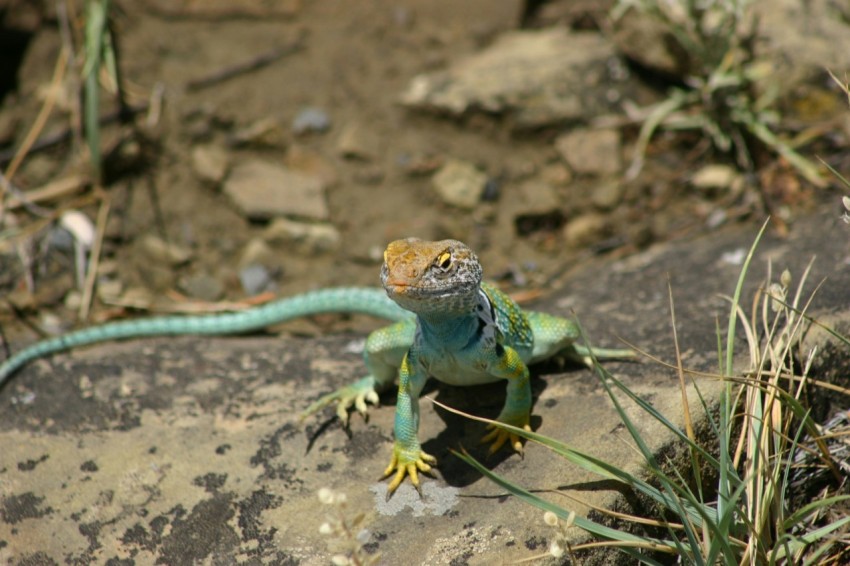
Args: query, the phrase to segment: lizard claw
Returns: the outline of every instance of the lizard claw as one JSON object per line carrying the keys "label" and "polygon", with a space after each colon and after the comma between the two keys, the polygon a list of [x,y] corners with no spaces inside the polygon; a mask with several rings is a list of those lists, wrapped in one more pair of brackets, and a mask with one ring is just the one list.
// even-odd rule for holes
{"label": "lizard claw", "polygon": [[[521,437],[515,433],[510,432],[499,428],[493,424],[488,425],[489,432],[481,439],[481,443],[493,442],[489,449],[489,454],[493,454],[499,450],[508,440],[513,450],[522,455],[523,451]],[[531,431],[530,426],[526,419],[526,422],[517,424],[509,423],[522,428],[527,431]]]}
{"label": "lizard claw", "polygon": [[419,477],[419,472],[430,473],[432,465],[436,465],[436,458],[420,450],[415,455],[410,454],[395,445],[390,463],[383,474],[383,479],[393,475],[392,479],[388,485],[386,499],[389,500],[397,489],[402,483],[406,476],[410,476],[410,481],[421,497],[422,495]]}
{"label": "lizard claw", "polygon": [[364,417],[368,418],[368,410],[367,403],[378,404],[379,398],[374,386],[374,380],[370,375],[356,382],[341,388],[334,392],[324,395],[310,405],[300,416],[301,422],[312,414],[329,405],[337,402],[336,413],[344,426],[348,427],[349,417],[349,411],[352,407]]}

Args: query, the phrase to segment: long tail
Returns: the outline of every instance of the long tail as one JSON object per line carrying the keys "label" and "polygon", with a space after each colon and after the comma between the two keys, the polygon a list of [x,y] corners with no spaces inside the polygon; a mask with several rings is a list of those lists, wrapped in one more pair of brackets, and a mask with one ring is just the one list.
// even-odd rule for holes
{"label": "long tail", "polygon": [[380,288],[355,288],[324,289],[277,300],[261,306],[237,312],[197,316],[166,316],[110,323],[74,331],[64,335],[44,340],[22,350],[0,364],[0,386],[22,366],[35,359],[58,352],[85,345],[113,340],[154,336],[177,335],[230,335],[256,331],[292,319],[322,313],[360,313],[394,321],[402,320],[413,315],[392,302]]}

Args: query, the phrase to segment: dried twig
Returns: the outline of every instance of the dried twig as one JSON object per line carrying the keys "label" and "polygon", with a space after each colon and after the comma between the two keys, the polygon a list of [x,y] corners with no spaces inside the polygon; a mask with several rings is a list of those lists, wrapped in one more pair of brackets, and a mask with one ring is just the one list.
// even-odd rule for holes
{"label": "dried twig", "polygon": [[53,200],[62,196],[75,193],[86,187],[91,180],[85,175],[76,174],[63,177],[50,182],[38,188],[23,192],[21,195],[11,195],[6,205],[6,209],[11,210],[41,202]]}
{"label": "dried twig", "polygon": [[97,221],[96,237],[89,255],[89,264],[87,272],[84,290],[80,305],[79,316],[79,321],[85,321],[88,317],[94,290],[103,240],[110,208],[110,199],[103,193],[100,207],[98,212]]}
{"label": "dried twig", "polygon": [[[14,175],[33,145],[51,113],[56,100],[60,81],[64,74],[68,58],[66,52],[62,50],[56,63],[49,92],[36,119],[20,147],[14,152],[11,162],[5,171],[5,177],[10,183]],[[4,209],[3,201],[5,200],[5,184],[0,184],[0,217],[2,217]]]}
{"label": "dried twig", "polygon": [[244,61],[217,70],[203,77],[186,82],[186,89],[190,91],[200,90],[217,84],[238,76],[266,66],[283,57],[296,53],[304,48],[303,37],[299,36],[290,44],[276,48]]}
{"label": "dried twig", "polygon": [[[44,150],[62,143],[71,138],[75,130],[69,127],[56,132],[47,134],[37,139],[28,150],[28,153]],[[128,113],[134,115],[148,110],[149,104],[147,100],[134,105],[132,105],[122,110],[117,110],[109,112],[100,117],[100,122],[101,126],[111,123],[127,115]],[[0,164],[6,163],[15,157],[18,150],[13,149],[9,150],[0,151]]]}

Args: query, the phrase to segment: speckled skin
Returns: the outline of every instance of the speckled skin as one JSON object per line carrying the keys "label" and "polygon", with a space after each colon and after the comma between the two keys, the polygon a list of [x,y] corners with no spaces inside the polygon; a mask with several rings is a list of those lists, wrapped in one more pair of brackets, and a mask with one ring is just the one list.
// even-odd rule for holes
{"label": "speckled skin", "polygon": [[[482,281],[482,269],[479,260],[467,245],[455,240],[431,242],[411,238],[392,242],[387,248],[381,276],[386,294],[401,307],[416,314],[415,320],[406,320],[372,333],[367,343],[366,362],[371,374],[352,385],[322,398],[309,408],[308,412],[337,401],[339,417],[345,419],[352,403],[362,412],[366,410],[365,401],[378,399],[376,392],[392,384],[398,367],[398,393],[394,429],[395,440],[392,457],[384,476],[393,476],[388,486],[388,498],[408,476],[415,487],[419,487],[418,472],[429,472],[436,459],[422,450],[418,439],[419,417],[419,394],[429,376],[452,385],[472,385],[502,380],[508,381],[505,405],[496,420],[529,430],[531,399],[528,364],[548,358],[560,352],[582,356],[588,354],[586,349],[573,344],[580,334],[572,321],[539,313],[524,311],[504,293]],[[522,446],[518,435],[494,428],[484,438],[494,452],[508,441],[515,450],[521,451]],[[605,358],[630,356],[632,352],[621,350],[595,350],[596,355]]]}
{"label": "speckled skin", "polygon": [[[570,320],[523,310],[498,289],[482,281],[482,270],[479,260],[467,245],[455,240],[432,242],[411,238],[390,243],[384,255],[381,278],[384,289],[358,288],[326,289],[287,298],[241,312],[206,316],[171,316],[112,323],[84,329],[34,344],[0,364],[0,385],[30,360],[91,343],[147,336],[192,334],[223,335],[254,331],[297,317],[330,312],[359,312],[397,322],[370,334],[363,354],[368,374],[354,383],[317,400],[305,411],[304,417],[329,404],[337,404],[337,413],[345,423],[352,405],[361,413],[367,412],[366,401],[378,402],[377,392],[390,387],[398,377],[399,385],[394,428],[395,440],[391,461],[384,474],[390,477],[388,496],[409,476],[414,486],[419,487],[418,471],[428,472],[436,459],[421,450],[418,438],[419,418],[419,395],[429,376],[453,385],[470,385],[507,380],[507,398],[498,420],[528,430],[531,404],[528,364],[562,353],[579,357],[588,355],[587,349],[573,343],[579,336],[578,327]],[[508,441],[515,450],[522,451],[519,437],[494,427],[484,438],[494,452]],[[593,350],[599,358],[630,357],[631,350]]]}

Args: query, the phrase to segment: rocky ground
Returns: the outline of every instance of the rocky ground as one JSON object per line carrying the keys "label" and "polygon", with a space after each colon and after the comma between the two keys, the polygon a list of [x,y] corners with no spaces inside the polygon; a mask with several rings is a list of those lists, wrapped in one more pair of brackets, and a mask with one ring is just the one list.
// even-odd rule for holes
{"label": "rocky ground", "polygon": [[[316,1],[114,2],[112,16],[127,113],[121,115],[107,75],[102,75],[104,172],[102,187],[95,185],[80,129],[81,1],[46,6],[22,0],[0,0],[0,86],[7,85],[0,108],[0,162],[6,181],[0,255],[0,324],[13,349],[48,334],[86,323],[161,312],[203,312],[248,304],[317,287],[376,284],[382,249],[390,239],[409,236],[463,239],[479,252],[488,276],[521,299],[544,297],[563,300],[564,291],[603,263],[676,241],[698,249],[708,234],[754,233],[768,215],[772,216],[771,237],[795,241],[798,226],[815,215],[838,218],[843,191],[816,158],[845,174],[850,170],[848,100],[824,68],[842,78],[850,68],[849,14],[826,0],[800,4],[792,0],[764,0],[754,3],[758,25],[752,44],[758,94],[773,93],[768,123],[819,168],[816,178],[803,174],[791,159],[748,139],[749,156],[717,150],[702,132],[661,129],[650,141],[641,169],[633,161],[646,108],[667,99],[671,88],[693,86],[685,78],[699,71],[699,61],[677,47],[652,22],[633,13],[612,22],[607,3],[544,2]],[[291,333],[316,335],[371,328],[371,321],[322,319],[290,325]],[[97,239],[96,287],[89,285],[78,260],[81,232]],[[35,144],[21,153],[31,128]],[[15,398],[14,382],[3,391],[7,399]]]}

